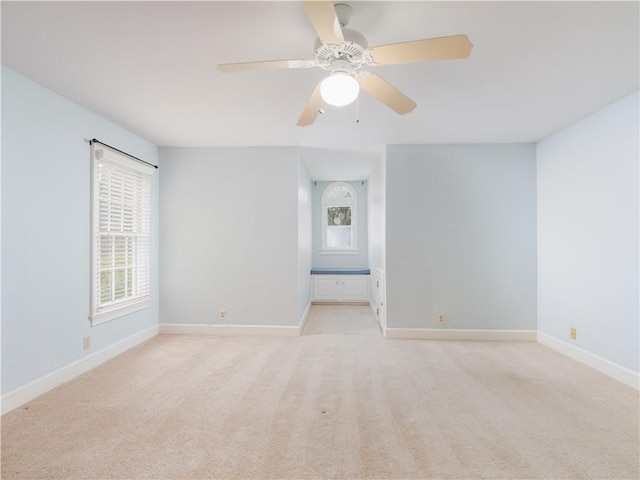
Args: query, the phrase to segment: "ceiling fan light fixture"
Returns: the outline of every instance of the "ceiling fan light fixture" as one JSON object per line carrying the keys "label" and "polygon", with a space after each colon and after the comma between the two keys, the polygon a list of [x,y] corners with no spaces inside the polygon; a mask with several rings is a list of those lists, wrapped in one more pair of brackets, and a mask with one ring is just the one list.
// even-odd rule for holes
{"label": "ceiling fan light fixture", "polygon": [[325,103],[338,107],[345,106],[353,102],[358,96],[360,87],[358,81],[352,76],[345,72],[338,71],[333,73],[322,81],[320,85],[320,93],[322,98]]}

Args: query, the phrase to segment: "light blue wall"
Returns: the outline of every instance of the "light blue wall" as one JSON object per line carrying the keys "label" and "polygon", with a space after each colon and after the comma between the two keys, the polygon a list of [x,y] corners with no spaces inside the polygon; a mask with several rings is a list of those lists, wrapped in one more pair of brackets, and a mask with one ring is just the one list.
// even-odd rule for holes
{"label": "light blue wall", "polygon": [[367,180],[347,182],[356,190],[357,200],[358,244],[359,254],[326,254],[320,253],[322,246],[322,194],[326,187],[332,183],[328,181],[312,181],[312,224],[313,246],[312,264],[313,268],[369,268],[368,261],[368,232],[367,223],[368,219],[367,208]]}
{"label": "light blue wall", "polygon": [[[538,196],[538,315],[538,326],[540,331],[639,373],[640,314],[639,309],[639,165],[640,153],[639,96],[637,92],[540,141],[537,154]],[[572,341],[569,334],[571,326],[577,329],[577,339]]]}
{"label": "light blue wall", "polygon": [[[154,239],[152,246],[152,303],[149,308],[92,328],[88,320],[90,291],[89,282],[90,258],[90,148],[85,138],[96,138],[153,163],[158,163],[158,152],[155,146],[118,126],[92,113],[9,69],[2,66],[2,390],[4,394],[158,323],[158,173],[154,177],[152,191],[152,220]],[[83,336],[91,336],[91,349],[83,350]]]}
{"label": "light blue wall", "polygon": [[[298,306],[299,222],[299,152],[297,147],[248,147],[244,148],[161,148],[162,169],[161,190],[161,324],[182,324],[271,325],[293,326],[299,323]],[[226,319],[220,320],[218,315],[220,308],[227,311]]]}
{"label": "light blue wall", "polygon": [[509,144],[503,145],[423,145],[389,146],[387,150],[386,173],[386,270],[387,327],[437,328],[436,313],[444,312],[448,321],[442,328],[528,330],[536,330],[536,195],[535,144]]}

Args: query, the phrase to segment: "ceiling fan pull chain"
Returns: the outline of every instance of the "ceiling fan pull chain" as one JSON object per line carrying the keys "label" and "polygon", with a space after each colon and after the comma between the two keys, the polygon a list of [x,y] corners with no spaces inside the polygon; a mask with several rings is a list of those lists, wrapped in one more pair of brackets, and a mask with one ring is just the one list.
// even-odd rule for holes
{"label": "ceiling fan pull chain", "polygon": [[359,96],[357,96],[355,101],[356,115],[356,119],[355,123],[358,124],[360,123],[359,114]]}

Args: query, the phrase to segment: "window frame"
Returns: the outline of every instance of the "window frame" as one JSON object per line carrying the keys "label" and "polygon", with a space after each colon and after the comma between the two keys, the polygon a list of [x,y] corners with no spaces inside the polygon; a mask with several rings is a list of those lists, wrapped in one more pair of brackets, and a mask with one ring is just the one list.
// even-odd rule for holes
{"label": "window frame", "polygon": [[[326,186],[322,194],[321,200],[322,216],[322,247],[320,251],[321,254],[350,254],[354,255],[359,254],[358,241],[358,216],[357,212],[358,208],[357,194],[353,186],[346,182],[333,182]],[[347,207],[351,208],[351,233],[352,243],[351,247],[332,247],[328,246],[327,238],[328,230],[328,209],[331,207]],[[337,188],[344,188],[350,192],[351,198],[330,198],[332,191]]]}
{"label": "window frame", "polygon": [[[95,326],[146,308],[150,305],[151,292],[151,178],[154,172],[153,168],[104,145],[92,141],[91,150],[91,212],[90,289],[90,311],[89,318],[91,325]],[[128,180],[135,183],[139,182],[140,189],[134,189],[131,219],[135,231],[112,233],[116,230],[100,229],[100,202],[106,200],[108,205],[114,205],[112,197],[114,190],[110,190],[106,198],[101,196],[99,168],[101,164],[125,177],[129,174]],[[101,265],[102,256],[101,249],[101,238],[107,235],[112,239],[123,237],[136,246],[132,250],[126,249],[124,255],[131,255],[131,261],[127,261],[127,265],[122,267],[126,271],[131,270],[131,280],[132,288],[139,291],[122,299],[108,302],[101,302],[101,286],[100,276],[105,270]],[[114,248],[111,254],[113,260],[109,268],[115,272],[115,258],[117,254]],[[123,199],[121,208],[124,216],[125,207]]]}

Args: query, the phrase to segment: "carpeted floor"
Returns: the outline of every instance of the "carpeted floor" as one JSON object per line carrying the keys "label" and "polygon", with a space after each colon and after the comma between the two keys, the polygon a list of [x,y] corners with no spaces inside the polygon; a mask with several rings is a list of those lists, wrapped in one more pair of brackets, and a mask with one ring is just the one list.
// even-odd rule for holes
{"label": "carpeted floor", "polygon": [[638,392],[535,343],[384,340],[381,336],[324,334],[282,337],[159,336],[2,417],[2,479],[176,479],[207,478],[264,479],[349,478],[638,479],[639,427]]}
{"label": "carpeted floor", "polygon": [[304,326],[303,335],[318,334],[334,334],[367,335],[382,336],[382,331],[376,319],[368,306],[344,305],[313,305]]}

